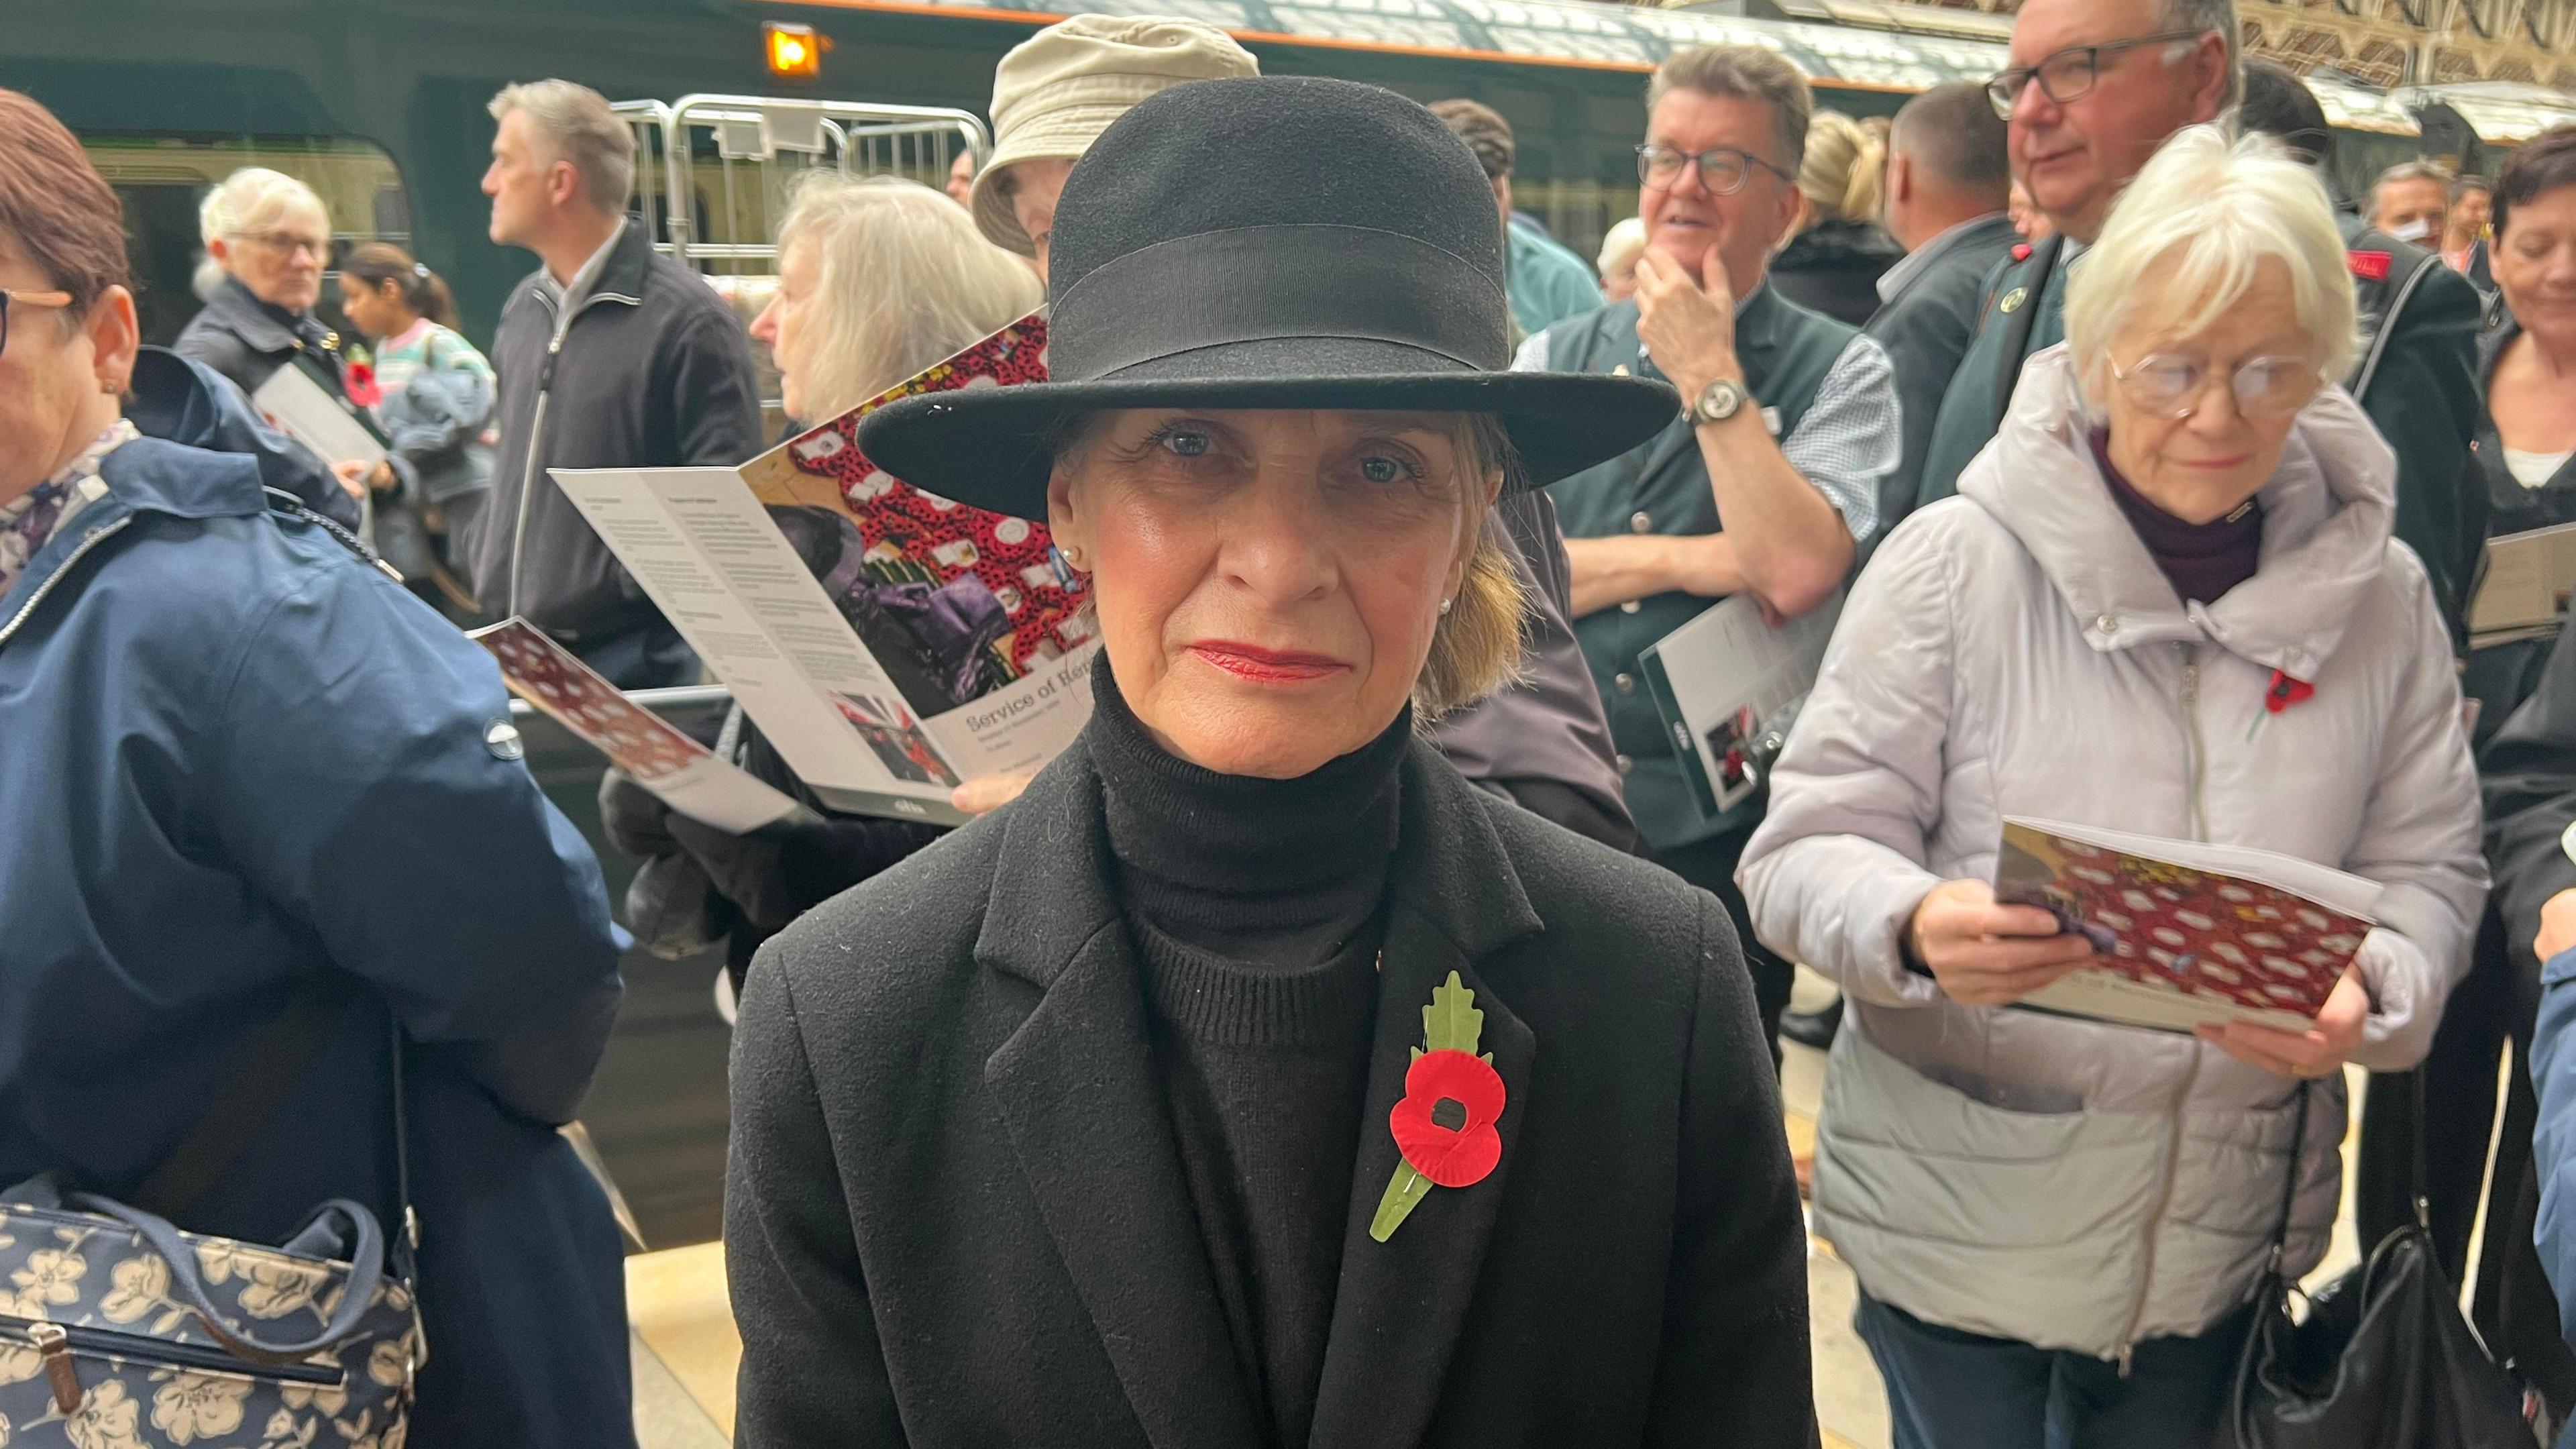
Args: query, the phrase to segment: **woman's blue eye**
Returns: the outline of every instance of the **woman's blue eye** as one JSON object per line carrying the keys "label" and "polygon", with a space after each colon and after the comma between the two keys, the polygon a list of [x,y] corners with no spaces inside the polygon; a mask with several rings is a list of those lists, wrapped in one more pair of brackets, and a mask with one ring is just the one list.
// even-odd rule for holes
{"label": "woman's blue eye", "polygon": [[1391,484],[1400,480],[1406,474],[1403,465],[1395,459],[1382,456],[1373,456],[1362,459],[1360,467],[1364,478],[1375,484]]}
{"label": "woman's blue eye", "polygon": [[1205,433],[1184,430],[1167,433],[1162,441],[1165,447],[1178,456],[1195,458],[1206,454],[1210,447],[1210,440]]}

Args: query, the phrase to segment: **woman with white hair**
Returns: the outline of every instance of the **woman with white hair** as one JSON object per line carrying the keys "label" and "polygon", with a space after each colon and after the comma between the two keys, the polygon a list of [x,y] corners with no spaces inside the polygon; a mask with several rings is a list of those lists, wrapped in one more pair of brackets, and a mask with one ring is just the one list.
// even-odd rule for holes
{"label": "woman with white hair", "polygon": [[[1815,1177],[1815,1222],[1860,1278],[1859,1327],[1888,1381],[1899,1449],[2210,1444],[2275,1240],[2291,1280],[2320,1260],[2337,1210],[2344,1063],[2402,1071],[2426,1051],[2484,899],[2477,793],[2443,621],[2420,562],[2391,539],[2395,464],[2366,417],[2339,386],[2357,342],[2345,251],[2321,183],[2267,141],[2194,128],[2172,139],[2126,191],[2069,287],[2067,343],[2032,358],[2005,426],[1963,475],[1959,495],[1912,515],[1861,577],[1774,778],[1771,806],[1739,876],[1764,942],[1835,977],[1851,1006],[1832,1064]],[[2185,1036],[2009,1007],[2091,961],[2093,947],[2042,909],[1998,904],[1991,886],[2008,814],[2266,850],[2346,871],[2378,885],[2373,928],[2308,1031],[2234,1023]]]}
{"label": "woman with white hair", "polygon": [[[780,288],[750,330],[772,350],[789,416],[811,424],[828,421],[1036,309],[1041,285],[1025,263],[982,237],[969,214],[939,193],[910,180],[816,172],[799,185],[779,233]],[[638,879],[648,901],[629,894],[636,919],[722,926],[728,939],[728,977],[718,997],[730,1001],[757,946],[813,905],[893,865],[943,833],[940,828],[891,819],[833,815],[804,787],[757,729],[744,720],[726,726],[746,769],[801,798],[812,812],[749,837],[732,835],[676,814],[618,770],[602,786],[603,820],[620,848],[658,863]],[[1021,780],[1001,786],[970,780],[966,791],[1008,798]],[[711,887],[718,898],[711,912],[675,897]],[[664,946],[695,946],[698,941],[673,939]]]}
{"label": "woman with white hair", "polygon": [[1645,227],[1640,217],[1624,217],[1605,234],[1596,262],[1604,303],[1625,301],[1636,292],[1636,265],[1645,249]]}
{"label": "woman with white hair", "polygon": [[779,234],[780,286],[773,300],[752,325],[752,335],[767,344],[780,371],[787,413],[809,424],[827,421],[1036,309],[1043,298],[1039,281],[1025,265],[981,236],[970,217],[929,187],[893,176],[857,179],[819,170],[799,185]]}
{"label": "woman with white hair", "polygon": [[[208,193],[200,207],[200,231],[209,264],[221,269],[221,277],[206,305],[181,332],[172,349],[213,369],[252,395],[283,366],[299,365],[326,394],[351,401],[353,413],[366,399],[349,396],[349,360],[342,355],[342,338],[315,315],[330,257],[331,226],[323,202],[307,184],[270,168],[246,167],[232,173]],[[362,466],[350,460],[328,459],[352,499],[363,495]]]}

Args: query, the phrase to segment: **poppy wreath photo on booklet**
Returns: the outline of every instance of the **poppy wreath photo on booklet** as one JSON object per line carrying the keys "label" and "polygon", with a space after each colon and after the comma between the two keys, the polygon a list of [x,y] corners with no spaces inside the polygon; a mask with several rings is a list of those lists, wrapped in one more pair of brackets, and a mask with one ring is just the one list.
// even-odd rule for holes
{"label": "poppy wreath photo on booklet", "polygon": [[2308,1029],[2374,925],[2363,907],[2377,888],[2355,877],[2256,851],[2129,836],[2045,822],[2007,820],[1994,885],[1997,901],[2048,910],[2066,933],[2084,935],[2095,951],[2094,962],[2025,999],[2028,1007],[2177,1032],[2238,1019],[2294,1032]]}

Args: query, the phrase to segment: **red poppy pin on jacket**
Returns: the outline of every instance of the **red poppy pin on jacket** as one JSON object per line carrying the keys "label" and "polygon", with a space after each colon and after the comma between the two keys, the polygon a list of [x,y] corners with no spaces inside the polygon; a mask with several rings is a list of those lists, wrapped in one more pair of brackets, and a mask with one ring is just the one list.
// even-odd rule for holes
{"label": "red poppy pin on jacket", "polygon": [[1369,1230],[1374,1241],[1385,1243],[1433,1187],[1463,1188],[1484,1180],[1500,1162],[1501,1142],[1496,1123],[1506,1106],[1506,1089],[1488,1054],[1477,1054],[1484,1012],[1474,1007],[1474,994],[1453,970],[1424,1009],[1425,1044],[1413,1051],[1403,1097],[1392,1110],[1389,1125],[1401,1156]]}

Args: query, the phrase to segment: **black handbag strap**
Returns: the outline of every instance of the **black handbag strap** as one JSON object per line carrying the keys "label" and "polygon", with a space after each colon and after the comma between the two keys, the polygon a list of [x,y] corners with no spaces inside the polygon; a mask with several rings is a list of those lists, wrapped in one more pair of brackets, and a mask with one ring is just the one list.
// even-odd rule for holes
{"label": "black handbag strap", "polygon": [[2433,269],[2444,265],[2438,252],[2428,251],[2407,274],[2384,309],[2367,350],[2350,378],[2347,390],[2356,401],[2363,400],[2372,385],[2397,329],[2401,315]]}
{"label": "black handbag strap", "polygon": [[300,1075],[316,1056],[349,994],[345,982],[335,976],[326,984],[300,994],[261,1035],[239,1071],[207,1109],[188,1138],[129,1196],[144,1212],[170,1218],[183,1217],[211,1191],[225,1171],[243,1154],[287,1099]]}
{"label": "black handbag strap", "polygon": [[[2429,1166],[2422,1073],[2421,1068],[2402,1074],[2410,1095],[2410,1197],[2419,1227],[2429,1228]],[[2284,1254],[2298,1187],[2313,1080],[2302,1079],[2299,1084],[2290,1151],[2279,1227],[2270,1250],[2267,1271],[2277,1278]]]}
{"label": "black handbag strap", "polygon": [[2307,1079],[2301,1079],[2298,1084],[2294,1116],[2294,1130],[2290,1142],[2279,1226],[2269,1251],[2266,1273],[2277,1281],[2286,1249],[2286,1240],[2291,1224],[2297,1190],[2300,1184],[2305,1135],[2312,1087]]}
{"label": "black handbag strap", "polygon": [[2029,275],[2022,285],[2026,293],[2024,303],[2006,316],[1994,392],[1993,427],[1999,430],[2008,412],[2026,356],[2029,341],[2044,303],[2046,291],[2065,244],[2062,234],[2053,234],[2033,246]]}
{"label": "black handbag strap", "polygon": [[[186,1140],[129,1197],[137,1210],[155,1220],[183,1218],[207,1196],[285,1103],[299,1078],[317,1055],[332,1024],[358,991],[354,980],[334,973],[305,991],[261,1035],[238,1073],[217,1097]],[[394,1229],[396,1274],[408,1282],[419,1230],[412,1208],[405,1095],[404,1034],[388,1005],[394,1152],[399,1223]]]}

